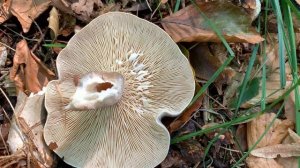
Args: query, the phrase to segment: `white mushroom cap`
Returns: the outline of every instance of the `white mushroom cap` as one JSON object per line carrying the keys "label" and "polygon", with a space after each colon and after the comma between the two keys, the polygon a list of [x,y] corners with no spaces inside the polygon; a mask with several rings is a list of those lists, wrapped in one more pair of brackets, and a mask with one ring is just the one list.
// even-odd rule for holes
{"label": "white mushroom cap", "polygon": [[[195,87],[192,70],[188,61],[170,37],[159,27],[147,21],[130,14],[118,12],[112,12],[100,16],[92,21],[71,39],[65,49],[61,51],[57,59],[57,64],[59,80],[51,81],[48,85],[45,100],[45,105],[48,112],[48,117],[45,125],[44,134],[46,142],[66,163],[76,167],[96,168],[101,167],[155,167],[166,157],[169,148],[170,136],[167,130],[160,121],[161,117],[167,115],[175,116],[181,113],[192,99]],[[113,96],[114,103],[108,103],[104,101],[108,97],[103,95]],[[112,76],[115,72],[121,75],[122,79],[117,75],[108,80],[105,76]],[[99,85],[102,89],[94,89]],[[80,100],[84,100],[85,103],[80,104]],[[114,91],[121,94],[114,94]],[[107,87],[103,85],[109,83]]]}

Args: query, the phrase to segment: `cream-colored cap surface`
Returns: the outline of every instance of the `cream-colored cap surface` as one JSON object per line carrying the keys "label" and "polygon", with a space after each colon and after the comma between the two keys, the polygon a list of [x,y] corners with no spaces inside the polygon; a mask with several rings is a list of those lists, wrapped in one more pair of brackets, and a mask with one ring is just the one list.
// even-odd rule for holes
{"label": "cream-colored cap surface", "polygon": [[[130,14],[118,12],[112,12],[97,17],[79,32],[72,37],[68,44],[60,53],[57,59],[57,64],[59,79],[49,82],[45,98],[45,104],[48,114],[44,132],[46,143],[67,163],[75,167],[94,168],[119,168],[123,167],[134,168],[141,168],[154,167],[164,160],[168,152],[170,140],[170,136],[167,130],[160,121],[161,117],[167,115],[175,116],[180,114],[190,102],[193,96],[195,87],[192,70],[187,59],[168,35],[159,27],[147,21]],[[84,110],[71,110],[66,108],[74,97],[77,87],[74,81],[77,77],[88,73],[101,71],[110,72],[116,72],[122,75],[124,79],[124,86],[122,96],[116,104],[98,109]]]}

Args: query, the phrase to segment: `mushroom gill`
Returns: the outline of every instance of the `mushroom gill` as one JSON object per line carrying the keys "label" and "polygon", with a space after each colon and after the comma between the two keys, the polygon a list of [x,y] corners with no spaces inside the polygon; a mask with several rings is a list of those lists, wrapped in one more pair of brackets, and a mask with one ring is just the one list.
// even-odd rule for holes
{"label": "mushroom gill", "polygon": [[170,136],[167,130],[160,121],[161,117],[168,115],[175,116],[181,113],[192,99],[195,88],[193,74],[188,61],[181,52],[178,47],[164,31],[154,24],[130,14],[118,12],[112,12],[100,16],[92,21],[72,38],[67,45],[60,53],[57,59],[57,66],[59,79],[52,81],[48,84],[45,100],[45,104],[48,114],[44,132],[45,139],[47,144],[56,144],[54,151],[67,163],[76,167],[94,168],[113,167],[155,167],[165,158],[168,152],[170,141]]}

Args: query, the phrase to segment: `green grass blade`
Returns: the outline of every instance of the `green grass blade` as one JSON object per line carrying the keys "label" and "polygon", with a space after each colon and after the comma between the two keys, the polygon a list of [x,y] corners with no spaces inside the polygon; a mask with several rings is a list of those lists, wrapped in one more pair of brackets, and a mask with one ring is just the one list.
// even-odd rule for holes
{"label": "green grass blade", "polygon": [[254,63],[256,59],[257,54],[259,45],[257,44],[256,44],[253,50],[252,54],[250,58],[249,64],[247,68],[246,73],[241,86],[241,90],[239,94],[238,102],[236,106],[235,113],[235,117],[237,114],[238,110],[240,106],[243,101],[244,95],[248,81],[249,81],[251,73]]}
{"label": "green grass blade", "polygon": [[264,113],[272,108],[290,94],[300,83],[300,79],[297,79],[299,80],[288,89],[277,99],[272,103],[266,107],[267,108],[261,111],[261,112],[244,116],[239,117],[227,122],[210,127],[209,128],[184,135],[179,137],[172,138],[171,143],[172,144],[178,143],[183,141],[187,140],[196,136],[200,136],[206,133],[208,133],[216,129],[221,128],[225,128],[229,126],[241,123],[249,120],[258,116],[259,115]]}
{"label": "green grass blade", "polygon": [[282,15],[280,5],[278,0],[271,0],[274,11],[275,10],[277,21],[278,34],[279,50],[279,58],[280,78],[281,88],[283,88],[286,86],[285,69],[285,55],[284,30]]}
{"label": "green grass blade", "polygon": [[179,9],[180,4],[181,0],[176,0],[175,8],[174,9],[174,13],[178,11]]}
{"label": "green grass blade", "polygon": [[62,48],[66,47],[66,44],[58,43],[51,43],[49,44],[43,44],[44,47],[53,48],[53,47]]}

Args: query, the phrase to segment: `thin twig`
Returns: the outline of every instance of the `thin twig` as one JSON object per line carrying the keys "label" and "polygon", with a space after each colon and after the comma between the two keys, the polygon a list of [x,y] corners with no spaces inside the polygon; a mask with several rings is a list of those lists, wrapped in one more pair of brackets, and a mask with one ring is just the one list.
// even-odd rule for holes
{"label": "thin twig", "polygon": [[6,47],[15,52],[17,51],[6,44],[0,41],[0,44]]}
{"label": "thin twig", "polygon": [[35,24],[41,35],[41,36],[37,42],[34,46],[31,51],[34,52],[43,40],[48,29],[47,28],[45,33],[44,34],[38,24],[33,20],[34,25]]}
{"label": "thin twig", "polygon": [[10,106],[14,113],[15,115],[15,110],[11,102],[8,97],[5,93],[1,87],[0,86],[0,90],[1,92],[4,96],[8,102]]}
{"label": "thin twig", "polygon": [[0,136],[6,150],[7,154],[9,154],[9,151],[5,141],[2,134],[2,125],[1,123],[0,128],[1,131]]}
{"label": "thin twig", "polygon": [[[5,25],[2,26],[4,27],[13,33],[21,37],[26,40],[31,41],[39,41],[37,39],[33,39],[26,37],[19,33],[13,30]],[[1,28],[0,30],[3,32],[4,32]]]}

